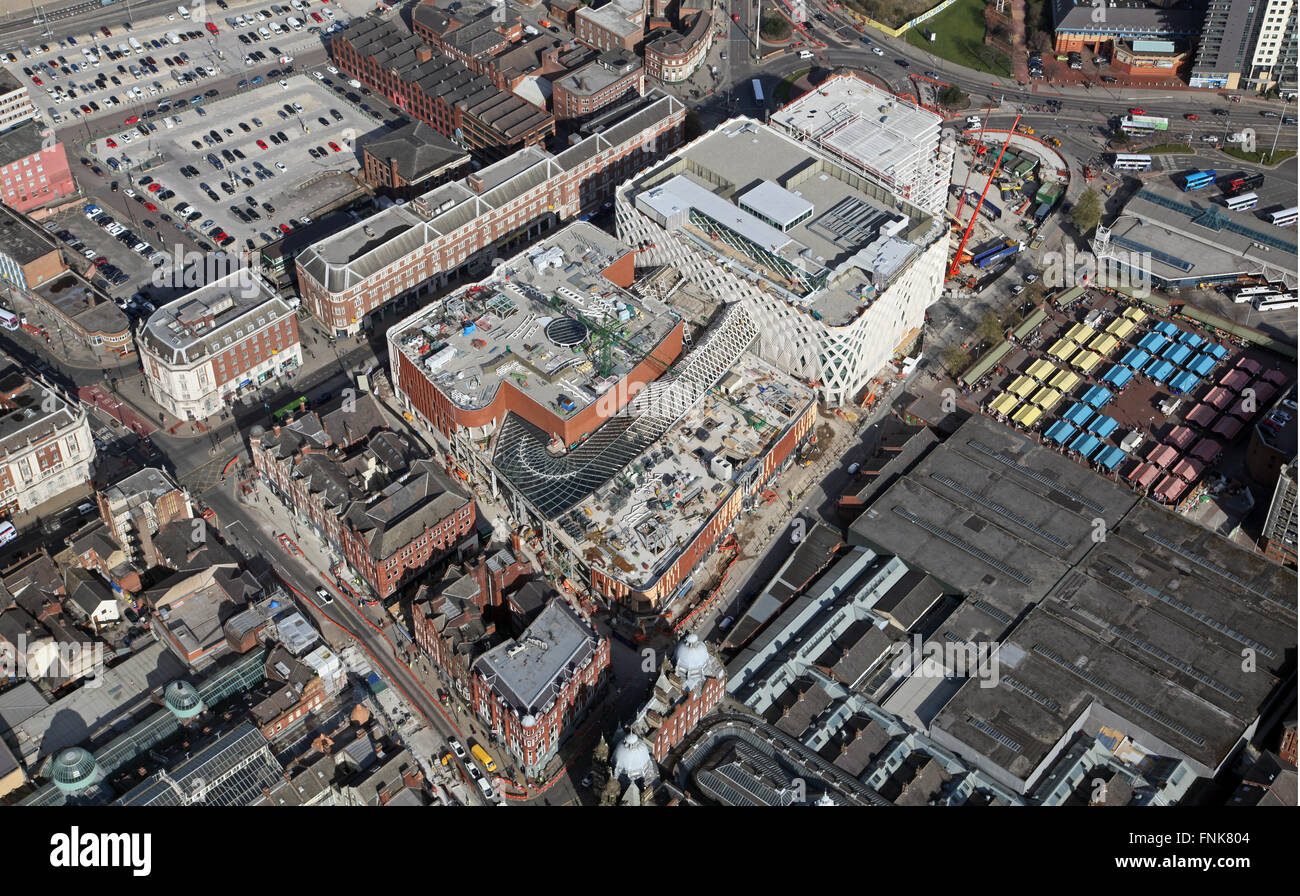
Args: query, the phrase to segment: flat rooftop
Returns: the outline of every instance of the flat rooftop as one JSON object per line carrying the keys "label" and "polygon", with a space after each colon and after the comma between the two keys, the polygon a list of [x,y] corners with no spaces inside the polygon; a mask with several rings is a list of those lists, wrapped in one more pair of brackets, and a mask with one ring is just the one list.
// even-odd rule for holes
{"label": "flat rooftop", "polygon": [[[76,423],[82,414],[73,410],[71,405],[61,392],[36,379],[29,378],[17,368],[12,367],[0,374],[0,456],[23,449],[31,442],[38,441],[57,431],[64,430]],[[54,399],[54,408],[47,411],[45,403],[48,396]]]}
{"label": "flat rooftop", "polygon": [[1293,278],[1296,264],[1297,237],[1295,228],[1275,227],[1257,217],[1259,209],[1234,212],[1211,200],[1210,195],[1184,194],[1170,188],[1146,186],[1125,205],[1123,217],[1116,221],[1111,232],[1111,245],[1132,252],[1149,252],[1151,271],[1157,277],[1167,280],[1193,278],[1201,280],[1224,275],[1242,273],[1258,274],[1263,269],[1270,269]]}
{"label": "flat rooftop", "polygon": [[942,121],[940,116],[858,78],[834,78],[785,106],[772,117],[779,124],[805,133],[841,155],[885,176],[892,176],[896,167],[913,159],[937,140]]}
{"label": "flat rooftop", "polygon": [[389,330],[389,340],[459,407],[473,410],[490,405],[503,382],[510,382],[526,396],[561,419],[568,419],[593,403],[651,354],[679,322],[679,318],[659,302],[632,294],[609,281],[603,271],[632,251],[595,226],[579,222],[562,229],[498,267],[490,278],[452,293]]}
{"label": "flat rooftop", "polygon": [[287,303],[252,269],[238,269],[207,284],[158,309],[148,318],[141,337],[147,347],[169,364],[184,364],[225,348],[225,337],[243,338],[247,323],[250,332],[255,325],[254,314],[271,320],[292,314]]}
{"label": "flat rooftop", "polygon": [[34,290],[42,296],[66,318],[75,322],[90,334],[124,336],[130,332],[130,322],[125,313],[111,301],[96,291],[92,285],[77,273],[69,270],[42,284]]}
{"label": "flat rooftop", "polygon": [[110,486],[104,493],[106,499],[111,503],[115,503],[139,496],[151,501],[156,500],[177,487],[163,470],[155,468],[144,468]]}
{"label": "flat rooftop", "polygon": [[58,248],[51,235],[36,227],[27,219],[0,203],[0,253],[8,256],[20,265],[27,265],[52,253],[58,253]]}
{"label": "flat rooftop", "polygon": [[[914,206],[862,192],[861,178],[787,136],[745,117],[730,120],[635,181],[629,189],[639,210],[670,231],[679,232],[723,258],[766,279],[770,287],[788,295],[790,301],[837,327],[852,321],[903,272],[931,237],[913,237],[914,233],[930,234],[929,218]],[[765,209],[788,211],[796,207],[807,213],[774,219]]]}
{"label": "flat rooftop", "polygon": [[902,557],[969,598],[987,602],[1012,619],[1028,605],[1041,600],[1066,571],[1093,546],[1094,520],[1101,519],[1110,528],[1138,501],[1132,492],[1092,473],[1089,469],[984,417],[973,417],[945,442],[938,445],[875,500],[850,527],[850,541]]}
{"label": "flat rooftop", "polygon": [[762,458],[816,398],[811,390],[750,353],[745,353],[724,378],[718,389],[706,395],[663,437],[645,449],[629,466],[560,520],[586,560],[632,585],[657,578],[736,490],[741,471]]}
{"label": "flat rooftop", "polygon": [[602,28],[623,37],[641,33],[644,27],[644,5],[636,0],[612,0],[598,9],[582,8],[577,11],[577,17],[588,19]]}

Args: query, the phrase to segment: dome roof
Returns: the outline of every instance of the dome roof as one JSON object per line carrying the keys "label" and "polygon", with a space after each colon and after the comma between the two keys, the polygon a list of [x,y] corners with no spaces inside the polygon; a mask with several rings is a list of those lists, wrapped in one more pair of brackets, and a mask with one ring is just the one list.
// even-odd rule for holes
{"label": "dome roof", "polygon": [[202,712],[204,708],[202,699],[197,690],[190,682],[178,680],[170,683],[165,687],[163,697],[167,707],[178,719],[187,719],[192,718]]}
{"label": "dome roof", "polygon": [[55,757],[51,770],[51,777],[58,789],[66,793],[76,792],[84,789],[95,782],[99,776],[99,768],[96,760],[90,752],[80,747],[73,747],[62,751]]}
{"label": "dome roof", "polygon": [[644,779],[653,776],[654,763],[649,748],[641,737],[629,732],[614,750],[612,758],[612,767],[616,778]]}
{"label": "dome roof", "polygon": [[677,673],[685,677],[702,671],[709,665],[710,655],[706,646],[695,633],[690,633],[678,646],[674,656]]}
{"label": "dome roof", "polygon": [[350,720],[357,725],[365,725],[370,719],[370,712],[365,706],[358,704],[353,709],[350,714]]}
{"label": "dome roof", "polygon": [[536,717],[531,714],[526,714],[521,720],[521,725],[526,728],[530,728],[535,726],[537,722]]}

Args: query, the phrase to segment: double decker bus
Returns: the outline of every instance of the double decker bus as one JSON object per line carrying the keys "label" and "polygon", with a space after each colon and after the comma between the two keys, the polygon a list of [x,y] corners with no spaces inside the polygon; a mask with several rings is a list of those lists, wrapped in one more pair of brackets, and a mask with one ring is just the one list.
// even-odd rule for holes
{"label": "double decker bus", "polygon": [[1153,163],[1151,155],[1116,153],[1114,159],[1113,169],[1117,170],[1130,171],[1148,171]]}
{"label": "double decker bus", "polygon": [[1245,175],[1239,173],[1228,178],[1223,185],[1223,189],[1226,194],[1233,196],[1254,190],[1263,185],[1264,181],[1264,176],[1258,173],[1250,175]]}
{"label": "double decker bus", "polygon": [[1212,170],[1204,170],[1191,173],[1180,178],[1179,185],[1183,192],[1188,192],[1206,187],[1214,183],[1216,171]]}
{"label": "double decker bus", "polygon": [[1225,198],[1224,204],[1229,210],[1236,211],[1242,211],[1255,208],[1258,204],[1259,198],[1257,194],[1253,192]]}
{"label": "double decker bus", "polygon": [[1295,225],[1300,214],[1300,207],[1292,207],[1287,209],[1274,212],[1270,214],[1270,223],[1275,226],[1286,227]]}

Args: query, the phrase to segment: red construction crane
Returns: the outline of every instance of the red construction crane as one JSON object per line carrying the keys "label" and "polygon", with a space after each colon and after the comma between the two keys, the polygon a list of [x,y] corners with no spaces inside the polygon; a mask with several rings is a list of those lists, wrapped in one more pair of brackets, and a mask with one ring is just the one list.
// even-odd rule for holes
{"label": "red construction crane", "polygon": [[999,170],[1002,159],[1012,137],[1015,133],[1021,116],[1018,112],[1012,127],[1009,131],[993,167],[979,200],[974,207],[972,214],[953,259],[947,275],[948,280],[954,279],[958,276],[961,256],[972,232],[978,216],[978,212]]}

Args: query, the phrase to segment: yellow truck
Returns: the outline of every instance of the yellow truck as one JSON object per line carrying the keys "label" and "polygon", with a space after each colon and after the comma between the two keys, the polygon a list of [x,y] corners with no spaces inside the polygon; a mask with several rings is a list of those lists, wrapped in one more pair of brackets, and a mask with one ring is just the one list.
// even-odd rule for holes
{"label": "yellow truck", "polygon": [[471,754],[483,767],[486,772],[493,773],[496,771],[496,765],[494,760],[488,752],[480,745],[476,743],[471,743],[470,750]]}

